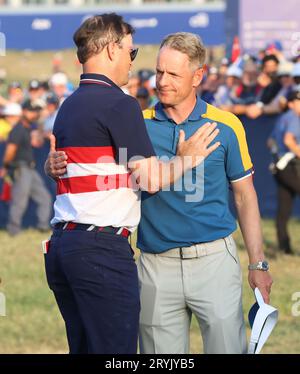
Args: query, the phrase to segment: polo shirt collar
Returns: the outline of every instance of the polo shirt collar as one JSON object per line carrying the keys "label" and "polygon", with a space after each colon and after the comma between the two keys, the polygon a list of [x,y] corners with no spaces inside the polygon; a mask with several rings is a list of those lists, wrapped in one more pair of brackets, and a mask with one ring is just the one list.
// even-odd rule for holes
{"label": "polo shirt collar", "polygon": [[92,73],[84,73],[86,74],[81,74],[80,79],[80,85],[87,84],[97,84],[110,87],[114,87],[119,89],[121,90],[119,86],[118,86],[110,79],[104,75],[100,74]]}
{"label": "polo shirt collar", "polygon": [[[186,122],[191,121],[198,121],[201,117],[202,115],[206,113],[207,109],[207,105],[197,94],[196,103],[196,104],[193,110],[187,119]],[[155,105],[155,119],[156,119],[160,121],[168,121],[173,122],[173,121],[167,114],[164,109],[163,105],[159,102]]]}

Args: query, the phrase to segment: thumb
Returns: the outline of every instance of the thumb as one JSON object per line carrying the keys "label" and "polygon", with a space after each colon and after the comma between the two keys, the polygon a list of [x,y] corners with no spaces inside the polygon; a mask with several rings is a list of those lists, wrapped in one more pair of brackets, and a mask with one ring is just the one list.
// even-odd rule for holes
{"label": "thumb", "polygon": [[54,135],[52,133],[50,136],[50,152],[55,152],[56,150],[56,139]]}
{"label": "thumb", "polygon": [[178,145],[182,144],[185,140],[185,132],[182,130],[180,130],[179,135]]}

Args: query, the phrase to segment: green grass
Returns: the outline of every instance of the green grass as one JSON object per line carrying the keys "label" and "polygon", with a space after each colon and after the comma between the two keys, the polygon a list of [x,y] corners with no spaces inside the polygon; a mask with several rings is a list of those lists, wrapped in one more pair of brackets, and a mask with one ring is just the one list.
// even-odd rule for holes
{"label": "green grass", "polygon": [[45,235],[37,233],[33,230],[29,230],[19,235],[19,237],[12,239],[3,231],[0,232],[0,254],[1,258],[0,271],[0,275],[2,282],[0,285],[0,291],[4,293],[6,297],[6,317],[0,317],[0,353],[40,353],[67,352],[67,346],[64,331],[64,324],[60,316],[53,296],[47,285],[44,269],[44,262],[40,244],[43,239],[45,239]]}
{"label": "green grass", "polygon": [[[0,353],[67,353],[67,345],[65,336],[64,325],[53,296],[47,285],[44,269],[44,262],[40,244],[46,235],[38,233],[34,230],[29,230],[12,239],[4,231],[0,231],[0,291],[6,295],[7,317],[0,317]],[[300,317],[293,317],[291,313],[292,305],[292,294],[300,291],[300,256],[291,257],[282,255],[274,256],[274,248],[276,247],[274,226],[272,221],[264,221],[263,225],[264,235],[267,243],[266,250],[271,267],[274,282],[271,303],[278,308],[280,313],[279,322],[263,350],[263,353],[300,353]],[[244,275],[244,307],[245,315],[254,301],[253,293],[247,283],[247,259],[240,232],[236,232],[235,236],[238,244],[240,257]],[[202,341],[196,321],[193,318],[191,329],[191,353],[197,353],[202,352]],[[290,229],[294,247],[300,255],[300,223],[294,219],[290,224]]]}

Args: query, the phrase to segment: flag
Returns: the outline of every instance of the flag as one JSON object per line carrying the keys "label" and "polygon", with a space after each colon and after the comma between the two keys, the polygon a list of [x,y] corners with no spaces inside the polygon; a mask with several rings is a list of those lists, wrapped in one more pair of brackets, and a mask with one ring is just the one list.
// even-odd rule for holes
{"label": "flag", "polygon": [[240,44],[238,36],[235,36],[233,42],[232,49],[231,62],[233,63],[239,58],[241,53]]}

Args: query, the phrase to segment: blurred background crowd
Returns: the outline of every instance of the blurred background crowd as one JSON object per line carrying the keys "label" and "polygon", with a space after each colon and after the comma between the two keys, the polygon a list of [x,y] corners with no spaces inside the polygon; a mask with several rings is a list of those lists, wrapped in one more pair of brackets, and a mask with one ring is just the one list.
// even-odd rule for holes
{"label": "blurred background crowd", "polygon": [[[216,56],[215,49],[209,48],[204,78],[199,88],[199,96],[208,103],[235,114],[241,118],[243,122],[248,119],[252,121],[252,125],[270,117],[274,118],[273,131],[264,145],[263,153],[255,156],[266,159],[265,154],[271,154],[273,162],[270,169],[277,187],[277,216],[276,220],[279,248],[286,253],[292,254],[287,228],[287,223],[292,211],[295,197],[300,194],[300,169],[298,165],[291,175],[279,178],[281,171],[276,166],[279,160],[288,154],[285,166],[293,159],[300,159],[297,148],[300,143],[299,105],[300,101],[300,55],[287,56],[280,40],[271,40],[257,52],[252,54],[244,53],[238,37],[235,37],[229,54]],[[75,90],[78,83],[71,79],[67,70],[62,68],[54,54],[52,71],[48,78],[41,80],[32,75],[28,81],[18,81],[0,65],[0,210],[6,203],[5,224],[10,234],[16,236],[22,229],[22,218],[31,199],[36,202],[38,220],[36,227],[41,230],[48,230],[49,226],[46,222],[51,214],[51,206],[55,193],[55,184],[45,180],[45,176],[39,179],[33,171],[37,170],[42,174],[42,166],[49,148],[49,140],[58,110],[66,98]],[[152,106],[157,102],[155,68],[155,64],[150,68],[140,68],[132,72],[127,85],[122,88],[126,94],[131,95],[137,99],[142,110]],[[18,166],[24,164],[29,165],[32,171],[22,178],[22,183],[18,172]],[[293,140],[285,138],[291,124],[295,127]],[[17,195],[23,206],[13,207],[12,194]],[[12,190],[18,183],[22,185],[18,192]],[[3,212],[0,211],[0,225],[3,227]],[[18,143],[18,151],[10,145]],[[140,50],[147,47],[141,45]]]}
{"label": "blurred background crowd", "polygon": [[[280,41],[273,41],[257,55],[242,55],[232,56],[232,60],[224,57],[219,64],[212,60],[205,66],[205,76],[199,88],[199,95],[203,100],[224,110],[230,111],[237,115],[245,115],[253,120],[263,115],[277,115],[284,112],[287,108],[288,96],[290,92],[300,87],[300,55],[292,60],[287,60],[282,52],[282,47]],[[25,85],[17,81],[7,81],[5,69],[0,69],[0,142],[5,142],[11,129],[22,118],[24,105],[29,102],[34,106],[37,115],[34,121],[34,129],[39,129],[44,139],[48,138],[52,130],[57,111],[63,102],[76,88],[69,79],[66,72],[55,71],[49,80],[43,81],[33,78]],[[122,88],[124,92],[136,98],[143,110],[156,104],[156,90],[155,67],[152,69],[141,69],[131,74],[128,84]]]}

